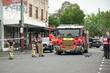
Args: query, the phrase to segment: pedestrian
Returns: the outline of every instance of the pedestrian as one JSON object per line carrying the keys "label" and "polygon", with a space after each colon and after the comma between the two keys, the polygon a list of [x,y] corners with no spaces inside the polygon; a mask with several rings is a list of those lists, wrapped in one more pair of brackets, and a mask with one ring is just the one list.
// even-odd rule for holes
{"label": "pedestrian", "polygon": [[10,40],[10,41],[7,42],[8,47],[9,47],[8,51],[9,57],[10,60],[14,59],[14,42]]}
{"label": "pedestrian", "polygon": [[109,60],[110,58],[110,34],[108,39],[109,45],[109,51],[108,56],[109,54]]}
{"label": "pedestrian", "polygon": [[104,57],[107,59],[109,59],[109,50],[110,52],[109,47],[110,49],[109,44],[110,46],[109,41],[109,33],[107,32],[103,39],[103,43],[104,53]]}
{"label": "pedestrian", "polygon": [[43,47],[41,34],[39,34],[37,40],[38,49],[39,57],[43,57],[44,56],[43,51]]}

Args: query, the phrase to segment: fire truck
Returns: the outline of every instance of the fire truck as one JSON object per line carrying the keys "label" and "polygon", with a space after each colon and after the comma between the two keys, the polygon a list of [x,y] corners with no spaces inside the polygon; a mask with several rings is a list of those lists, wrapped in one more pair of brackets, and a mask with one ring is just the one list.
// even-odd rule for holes
{"label": "fire truck", "polygon": [[88,43],[87,45],[88,41],[87,42],[88,38],[87,40],[87,34],[85,29],[84,26],[74,25],[61,25],[59,26],[55,29],[53,34],[55,35],[50,34],[49,36],[51,41],[51,42],[53,45],[56,52],[56,54],[60,55],[68,52],[71,53],[80,53],[81,54],[89,52],[88,51]]}

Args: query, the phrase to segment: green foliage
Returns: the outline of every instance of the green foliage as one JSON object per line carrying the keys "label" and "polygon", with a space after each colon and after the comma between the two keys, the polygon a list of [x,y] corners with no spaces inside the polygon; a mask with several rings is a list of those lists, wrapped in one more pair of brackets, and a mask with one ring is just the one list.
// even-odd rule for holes
{"label": "green foliage", "polygon": [[106,12],[101,12],[100,15],[100,22],[103,26],[103,28],[105,32],[108,31],[110,32],[110,11],[104,11]]}
{"label": "green foliage", "polygon": [[83,24],[84,18],[85,16],[83,12],[80,8],[79,5],[75,4],[68,3],[66,4],[62,4],[66,6],[62,6],[63,9],[60,9],[63,11],[61,12],[60,13],[60,18],[61,24]]}
{"label": "green foliage", "polygon": [[96,14],[87,15],[85,18],[85,26],[87,30],[89,30],[90,37],[91,36],[98,36],[102,35],[106,32],[109,31],[110,33],[110,17],[109,19],[110,15],[110,11],[105,11],[107,12],[100,12],[95,15]]}
{"label": "green foliage", "polygon": [[58,13],[54,14],[50,16],[49,17],[49,24],[53,24],[54,26],[58,26],[60,24],[83,24],[84,23],[84,19],[85,15],[84,13],[80,8],[78,4],[71,4],[71,3],[66,1],[66,2],[63,3],[61,9],[58,10]]}
{"label": "green foliage", "polygon": [[49,24],[54,25],[56,28],[60,23],[60,19],[59,18],[52,15],[53,16],[49,16]]}

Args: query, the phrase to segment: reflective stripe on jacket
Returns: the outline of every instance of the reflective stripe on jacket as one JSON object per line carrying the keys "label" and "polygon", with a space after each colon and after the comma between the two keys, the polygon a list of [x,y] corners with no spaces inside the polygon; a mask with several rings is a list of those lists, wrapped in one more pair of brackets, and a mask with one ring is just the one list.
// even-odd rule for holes
{"label": "reflective stripe on jacket", "polygon": [[103,44],[109,44],[108,39],[107,38],[103,38]]}

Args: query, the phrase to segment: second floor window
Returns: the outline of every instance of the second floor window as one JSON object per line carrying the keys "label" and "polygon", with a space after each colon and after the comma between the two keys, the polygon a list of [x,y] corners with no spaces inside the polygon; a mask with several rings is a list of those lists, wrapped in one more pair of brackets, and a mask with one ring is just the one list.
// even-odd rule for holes
{"label": "second floor window", "polygon": [[29,17],[32,17],[32,5],[30,3],[29,8]]}
{"label": "second floor window", "polygon": [[48,19],[48,12],[46,10],[46,22]]}
{"label": "second floor window", "polygon": [[41,9],[41,19],[43,22],[43,9]]}
{"label": "second floor window", "polygon": [[38,7],[36,7],[36,18],[38,18]]}

